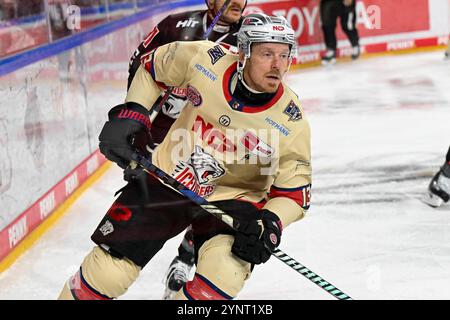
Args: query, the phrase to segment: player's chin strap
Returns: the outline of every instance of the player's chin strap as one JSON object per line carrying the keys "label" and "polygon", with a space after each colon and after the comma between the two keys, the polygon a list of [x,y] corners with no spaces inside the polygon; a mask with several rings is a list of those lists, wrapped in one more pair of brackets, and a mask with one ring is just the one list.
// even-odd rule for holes
{"label": "player's chin strap", "polygon": [[237,64],[237,69],[238,79],[242,81],[243,82],[245,82],[243,72],[247,59],[248,58],[244,58],[243,62],[242,60],[241,62],[240,58]]}
{"label": "player's chin strap", "polygon": [[[236,230],[239,225],[239,223],[219,208],[209,202],[185,186],[174,178],[157,167],[146,158],[136,153],[132,155],[132,159],[148,173],[155,176],[165,184],[186,197],[198,205],[206,211],[225,223],[230,227]],[[352,298],[319,276],[279,249],[275,249],[271,254],[296,271],[301,274],[339,300],[352,300]]]}

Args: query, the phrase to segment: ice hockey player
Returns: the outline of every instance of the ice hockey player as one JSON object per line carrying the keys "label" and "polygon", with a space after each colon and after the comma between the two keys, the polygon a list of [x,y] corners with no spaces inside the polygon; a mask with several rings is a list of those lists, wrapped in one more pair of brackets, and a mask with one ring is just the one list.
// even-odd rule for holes
{"label": "ice hockey player", "polygon": [[428,190],[428,194],[425,200],[427,204],[433,207],[438,207],[450,200],[450,146],[447,153],[445,162],[438,172],[434,175],[429,185]]}
{"label": "ice hockey player", "polygon": [[[143,57],[149,55],[152,50],[159,46],[175,41],[204,40],[204,36],[212,22],[224,4],[226,0],[205,0],[208,10],[199,10],[170,15],[157,24],[138,47],[131,58],[129,68],[128,88],[131,83]],[[167,271],[164,281],[166,288],[162,299],[171,299],[188,279],[194,264],[194,253],[192,237],[192,230],[189,226],[178,249],[178,254],[172,261]],[[237,34],[242,21],[242,13],[246,5],[247,0],[231,0],[208,35],[208,40],[218,43],[233,52],[237,52]],[[179,115],[181,110],[187,104],[186,88],[174,88],[157,116],[152,123],[151,134],[156,145],[160,143],[166,135],[170,127]],[[154,104],[159,104],[165,95],[164,91]],[[130,171],[126,170],[126,179]]]}
{"label": "ice hockey player", "polygon": [[[310,150],[310,128],[297,96],[282,80],[289,68],[296,45],[294,31],[284,18],[257,14],[251,14],[244,18],[238,37],[239,56],[230,54],[220,46],[209,41],[177,42],[158,47],[143,62],[132,81],[125,103],[112,108],[100,135],[100,150],[109,159],[125,168],[136,151],[150,158],[154,164],[233,217],[239,224],[236,231],[151,175],[139,175],[125,186],[90,238],[97,244],[85,258],[76,274],[69,279],[60,294],[59,299],[113,299],[124,294],[145,266],[166,242],[192,224],[196,263],[196,272],[192,281],[188,281],[176,295],[176,299],[232,299],[239,294],[255,265],[268,262],[272,251],[280,244],[282,233],[292,223],[304,217],[309,206],[311,177]],[[162,142],[150,156],[145,146],[150,144],[148,113],[164,88],[169,86],[186,87],[188,102]]]}

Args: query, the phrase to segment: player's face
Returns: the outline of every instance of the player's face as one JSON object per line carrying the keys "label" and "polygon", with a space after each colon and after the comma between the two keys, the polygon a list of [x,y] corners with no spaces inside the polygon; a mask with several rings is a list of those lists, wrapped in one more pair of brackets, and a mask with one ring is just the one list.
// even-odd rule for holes
{"label": "player's face", "polygon": [[289,56],[289,45],[278,43],[256,43],[252,45],[250,58],[247,61],[244,68],[244,78],[246,83],[252,88],[258,91],[271,93],[276,92],[281,82],[284,75],[287,71],[290,63]]}
{"label": "player's face", "polygon": [[[231,24],[237,22],[241,18],[243,9],[244,9],[245,4],[245,0],[231,0],[226,9],[219,19],[222,22],[227,24]],[[213,4],[214,8],[215,14],[217,14],[223,5],[225,1],[226,0],[215,0]]]}

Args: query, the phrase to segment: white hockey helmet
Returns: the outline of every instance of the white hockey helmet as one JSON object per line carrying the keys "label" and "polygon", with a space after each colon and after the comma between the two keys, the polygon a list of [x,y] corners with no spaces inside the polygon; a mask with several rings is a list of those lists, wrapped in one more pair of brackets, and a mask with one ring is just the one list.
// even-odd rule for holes
{"label": "white hockey helmet", "polygon": [[284,43],[289,45],[290,49],[289,59],[291,59],[296,53],[296,46],[295,32],[284,17],[280,16],[270,16],[263,13],[253,13],[246,16],[238,33],[238,40],[237,38],[238,49],[243,51],[245,55],[245,58],[250,58],[251,54],[251,45],[254,43],[261,43],[265,42],[274,43]]}

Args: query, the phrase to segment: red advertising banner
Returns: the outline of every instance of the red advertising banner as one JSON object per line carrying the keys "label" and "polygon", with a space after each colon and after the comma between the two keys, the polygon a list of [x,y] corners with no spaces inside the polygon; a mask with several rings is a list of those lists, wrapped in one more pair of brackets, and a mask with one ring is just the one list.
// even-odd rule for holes
{"label": "red advertising banner", "polygon": [[398,0],[394,1],[388,0],[365,0],[363,1],[357,1],[357,15],[358,27],[361,37],[394,34],[407,32],[426,31],[430,30],[429,0]]}
{"label": "red advertising banner", "polygon": [[[385,35],[422,31],[428,31],[430,27],[429,0],[357,0],[356,5],[357,27],[361,38]],[[284,15],[293,27],[296,33],[300,46],[305,45],[318,44],[322,43],[322,32],[320,24],[320,11],[319,0],[292,0],[288,1],[271,1],[249,4],[245,13],[258,12],[264,12],[273,15]],[[337,29],[338,40],[347,39],[339,26]]]}

